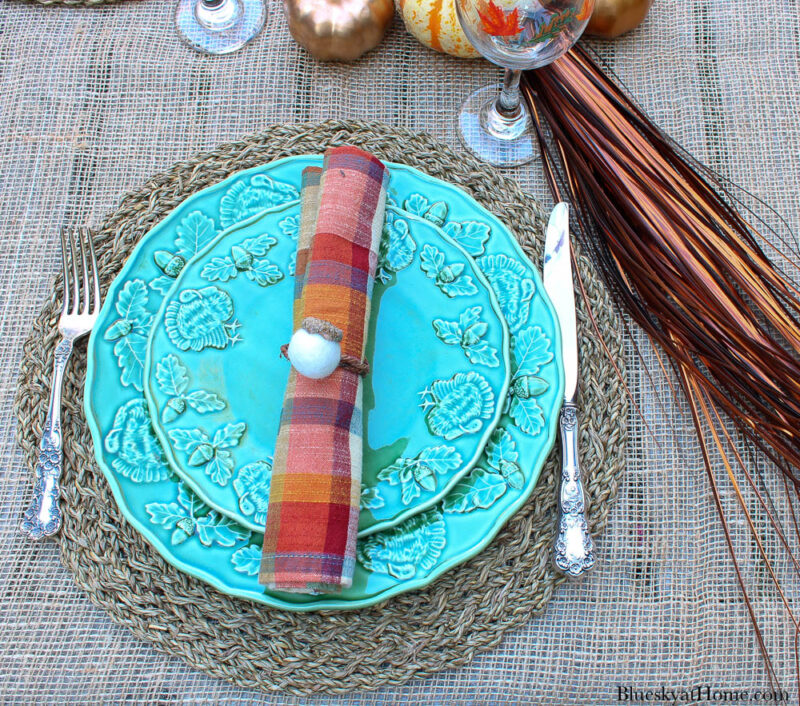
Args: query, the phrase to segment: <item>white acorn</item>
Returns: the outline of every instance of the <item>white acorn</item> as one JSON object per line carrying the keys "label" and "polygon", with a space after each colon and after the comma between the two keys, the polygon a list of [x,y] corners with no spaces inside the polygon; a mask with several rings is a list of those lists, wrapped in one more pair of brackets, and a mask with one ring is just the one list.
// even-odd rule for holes
{"label": "white acorn", "polygon": [[300,374],[313,379],[322,379],[332,374],[339,365],[341,357],[341,344],[318,333],[312,333],[301,327],[293,335],[288,346],[287,355],[291,363]]}

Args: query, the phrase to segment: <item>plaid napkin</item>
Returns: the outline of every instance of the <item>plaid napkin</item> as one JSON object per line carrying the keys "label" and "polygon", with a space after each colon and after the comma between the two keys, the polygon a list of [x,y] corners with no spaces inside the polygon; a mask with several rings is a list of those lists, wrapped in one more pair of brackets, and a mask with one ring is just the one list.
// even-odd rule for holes
{"label": "plaid napkin", "polygon": [[[335,592],[352,585],[359,509],[362,460],[362,377],[348,366],[338,368],[329,376],[319,380],[306,377],[292,369],[286,391],[274,460],[259,582],[271,589],[303,593]],[[309,316],[329,323],[342,332],[341,358],[362,361],[376,266],[384,218],[388,172],[378,159],[354,147],[339,147],[326,152],[322,170],[310,168],[303,172],[300,236],[298,242],[294,312],[295,329]]]}

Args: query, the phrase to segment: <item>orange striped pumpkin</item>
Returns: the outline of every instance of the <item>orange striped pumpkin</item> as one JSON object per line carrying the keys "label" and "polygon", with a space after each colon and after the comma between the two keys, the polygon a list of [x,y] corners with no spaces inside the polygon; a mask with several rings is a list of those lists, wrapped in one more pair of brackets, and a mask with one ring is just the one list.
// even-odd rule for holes
{"label": "orange striped pumpkin", "polygon": [[471,45],[464,34],[457,17],[455,7],[455,0],[396,0],[396,4],[408,31],[424,45],[440,52],[463,58],[475,58],[480,55]]}

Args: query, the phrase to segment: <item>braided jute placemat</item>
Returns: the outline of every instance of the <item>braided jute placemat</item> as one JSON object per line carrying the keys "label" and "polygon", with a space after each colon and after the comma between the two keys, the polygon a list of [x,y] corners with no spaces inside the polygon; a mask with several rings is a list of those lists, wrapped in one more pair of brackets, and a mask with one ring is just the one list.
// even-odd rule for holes
{"label": "braided jute placemat", "polygon": [[[62,561],[93,602],[140,638],[206,672],[244,686],[302,694],[321,692],[333,693],[395,685],[469,662],[476,652],[496,646],[504,634],[542,611],[561,579],[549,563],[554,532],[557,453],[552,454],[529,502],[513,517],[491,545],[478,556],[444,575],[423,591],[406,594],[362,611],[301,614],[280,611],[227,596],[171,567],[127,524],[94,460],[91,439],[82,411],[86,356],[85,345],[78,346],[65,381],[64,408],[65,463],[62,500],[64,523],[58,538]],[[120,207],[94,231],[104,292],[141,236],[191,194],[244,169],[289,155],[321,152],[330,145],[353,143],[387,160],[403,162],[463,187],[511,226],[535,263],[539,264],[544,225],[542,209],[511,180],[426,135],[374,123],[331,121],[320,124],[278,126],[175,165],[123,198]],[[627,403],[622,385],[579,303],[583,386],[581,440],[590,525],[595,534],[603,530],[622,470],[625,452]],[[19,420],[18,439],[32,471],[46,410],[56,333],[58,306],[55,292],[40,314],[25,345],[15,409]],[[624,370],[621,330],[606,292],[589,260],[579,254],[579,266],[597,323],[615,361]]]}

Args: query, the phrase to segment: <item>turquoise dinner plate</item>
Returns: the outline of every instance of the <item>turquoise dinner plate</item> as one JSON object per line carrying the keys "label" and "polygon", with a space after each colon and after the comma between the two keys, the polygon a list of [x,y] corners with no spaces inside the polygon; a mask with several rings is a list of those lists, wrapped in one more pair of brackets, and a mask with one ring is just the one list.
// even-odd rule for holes
{"label": "turquoise dinner plate", "polygon": [[[152,325],[143,376],[150,417],[170,466],[202,501],[251,530],[262,533],[266,520],[272,463],[290,365],[278,352],[292,335],[294,278],[290,275],[300,218],[300,203],[296,201],[266,211],[222,232],[184,267],[163,301]],[[371,503],[360,514],[360,537],[394,525],[438,502],[477,462],[502,413],[509,381],[508,330],[490,286],[473,261],[432,222],[390,206],[387,210],[384,247],[378,264],[367,353],[371,369],[363,384],[364,444],[362,491]]]}
{"label": "turquoise dinner plate", "polygon": [[[142,238],[110,288],[89,342],[85,405],[97,459],[125,516],[169,563],[226,593],[290,610],[349,609],[370,605],[405,591],[418,589],[481,551],[530,495],[555,438],[564,383],[557,322],[538,275],[506,227],[461,190],[404,165],[390,164],[390,201],[411,216],[420,216],[436,224],[471,255],[492,287],[511,335],[511,380],[503,414],[480,460],[437,504],[391,528],[360,539],[353,587],[337,596],[307,596],[267,592],[257,581],[261,536],[209,507],[169,469],[163,449],[152,428],[143,389],[147,342],[156,312],[186,263],[224,230],[268,209],[297,199],[302,168],[322,163],[319,155],[288,158],[238,173],[188,198]],[[398,465],[396,483],[413,476],[419,464],[404,458]],[[362,498],[362,508],[372,510],[385,499],[368,491]],[[454,347],[464,345],[464,327],[455,326],[448,337]]]}

